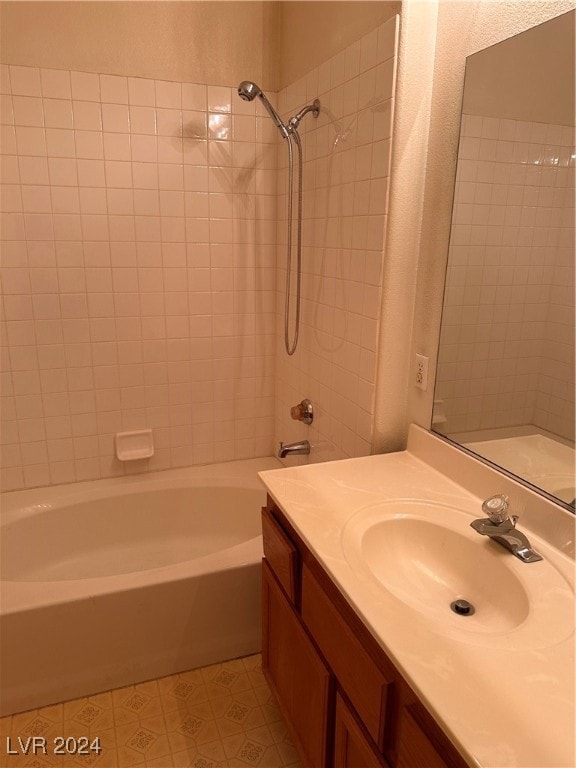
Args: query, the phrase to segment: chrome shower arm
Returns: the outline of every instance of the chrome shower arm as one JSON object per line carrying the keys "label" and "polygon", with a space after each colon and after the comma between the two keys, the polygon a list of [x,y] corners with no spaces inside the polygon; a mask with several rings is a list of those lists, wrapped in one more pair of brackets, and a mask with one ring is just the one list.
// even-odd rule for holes
{"label": "chrome shower arm", "polygon": [[320,103],[319,99],[315,99],[312,103],[304,107],[295,115],[288,121],[288,130],[293,131],[297,129],[301,121],[306,114],[312,112],[314,117],[317,118],[319,114],[320,110]]}

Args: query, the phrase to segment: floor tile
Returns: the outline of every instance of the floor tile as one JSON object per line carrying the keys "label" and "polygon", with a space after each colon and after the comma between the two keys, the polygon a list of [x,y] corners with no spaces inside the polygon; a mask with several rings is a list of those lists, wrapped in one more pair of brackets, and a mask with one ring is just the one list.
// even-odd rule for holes
{"label": "floor tile", "polygon": [[[0,719],[0,736],[3,746],[9,736],[17,754],[3,755],[0,760],[0,768],[245,768],[252,765],[261,768],[302,768],[274,699],[262,673],[260,654],[189,671],[75,700],[22,713]],[[23,746],[30,737],[46,738],[47,754],[23,754]],[[54,748],[57,737],[69,738],[63,754],[56,754]],[[77,754],[79,744],[87,754]]]}

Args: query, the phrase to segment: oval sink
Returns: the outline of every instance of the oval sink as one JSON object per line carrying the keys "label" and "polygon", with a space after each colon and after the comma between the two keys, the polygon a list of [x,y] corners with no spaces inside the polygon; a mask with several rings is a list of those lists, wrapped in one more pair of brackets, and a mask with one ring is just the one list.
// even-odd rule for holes
{"label": "oval sink", "polygon": [[[436,631],[470,642],[497,644],[505,635],[509,646],[511,634],[523,646],[539,647],[561,641],[573,631],[571,616],[572,593],[568,583],[556,569],[545,560],[537,563],[523,563],[498,544],[470,529],[471,515],[451,507],[430,503],[403,500],[372,505],[359,511],[349,520],[342,533],[342,545],[345,557],[356,572],[362,572],[378,587],[397,601],[432,622]],[[467,600],[475,609],[471,615],[458,615],[449,608],[456,599]]]}
{"label": "oval sink", "polygon": [[488,631],[510,630],[522,623],[529,613],[529,602],[527,593],[512,571],[490,551],[460,534],[436,523],[412,517],[390,519],[374,524],[363,536],[362,553],[369,568],[380,582],[398,598],[420,610],[443,616],[453,600],[463,598],[472,603],[478,615],[476,628]]}

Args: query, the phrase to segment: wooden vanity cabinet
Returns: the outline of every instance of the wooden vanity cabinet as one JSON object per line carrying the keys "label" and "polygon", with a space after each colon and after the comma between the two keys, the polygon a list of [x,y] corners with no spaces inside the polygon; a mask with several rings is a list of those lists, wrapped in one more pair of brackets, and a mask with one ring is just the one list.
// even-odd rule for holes
{"label": "wooden vanity cabinet", "polygon": [[275,694],[301,756],[304,768],[464,768],[468,765],[416,696],[327,574],[294,530],[282,512],[269,496],[267,507],[263,509],[263,670]]}

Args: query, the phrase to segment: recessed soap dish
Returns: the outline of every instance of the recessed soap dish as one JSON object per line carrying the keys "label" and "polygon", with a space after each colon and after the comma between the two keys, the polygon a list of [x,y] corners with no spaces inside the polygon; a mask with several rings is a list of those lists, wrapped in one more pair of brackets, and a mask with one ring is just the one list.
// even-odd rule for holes
{"label": "recessed soap dish", "polygon": [[116,433],[115,440],[117,458],[121,461],[126,461],[139,460],[149,458],[154,455],[153,437],[151,429]]}

